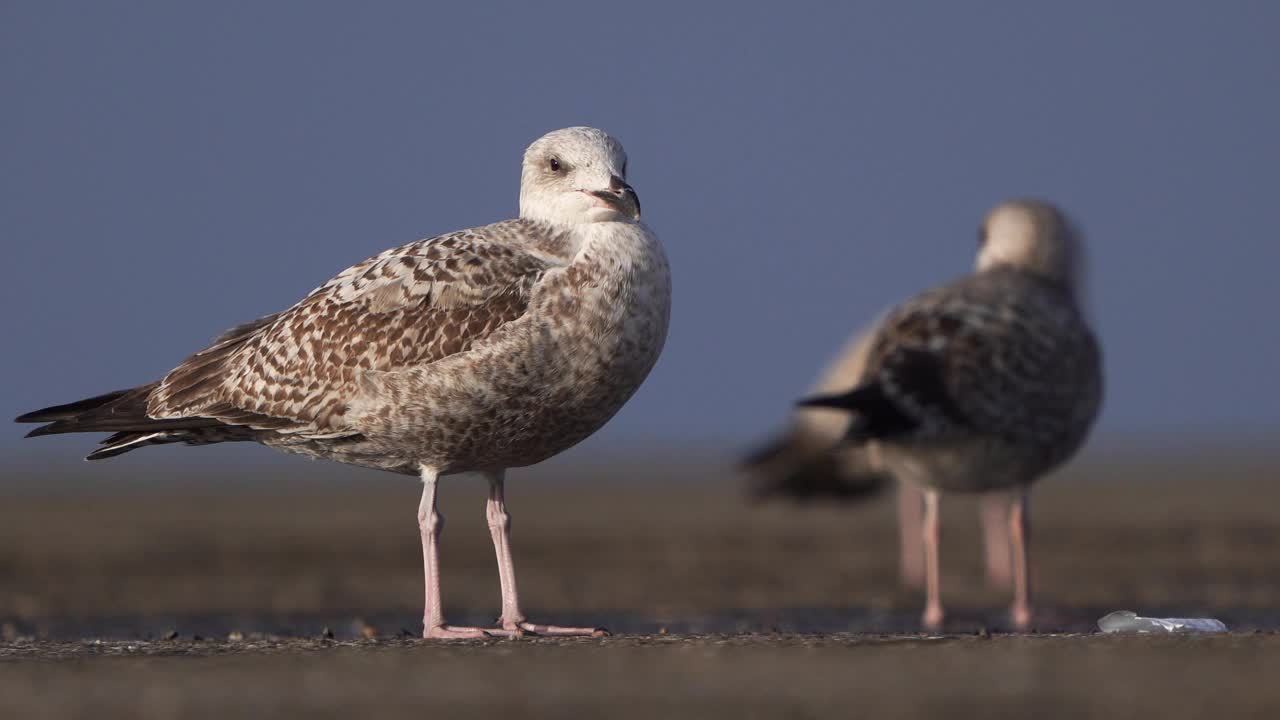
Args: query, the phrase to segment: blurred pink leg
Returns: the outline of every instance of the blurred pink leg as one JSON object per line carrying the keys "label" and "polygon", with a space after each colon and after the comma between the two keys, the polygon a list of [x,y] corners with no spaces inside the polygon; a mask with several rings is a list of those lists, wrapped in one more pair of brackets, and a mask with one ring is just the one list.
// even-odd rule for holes
{"label": "blurred pink leg", "polygon": [[1009,522],[1009,514],[1015,501],[1014,497],[1004,492],[990,492],[979,497],[979,507],[986,561],[986,575],[988,584],[1002,590],[1010,590],[1012,585],[1012,575],[1011,538]]}
{"label": "blurred pink leg", "polygon": [[940,600],[939,563],[938,555],[940,534],[939,529],[939,492],[934,489],[925,489],[924,494],[923,543],[926,574],[926,605],[922,618],[923,626],[930,631],[940,631],[944,620],[944,611]]}
{"label": "blurred pink leg", "polygon": [[1030,581],[1029,536],[1030,532],[1029,513],[1029,493],[1023,489],[1011,504],[1008,520],[1013,552],[1014,588],[1014,600],[1011,610],[1011,618],[1015,627],[1020,630],[1030,629],[1032,616]]}
{"label": "blurred pink leg", "polygon": [[915,589],[923,588],[925,577],[922,537],[923,496],[920,489],[915,485],[899,483],[897,502],[900,550],[900,581],[903,586]]}
{"label": "blurred pink leg", "polygon": [[487,637],[487,633],[479,628],[450,626],[445,624],[442,611],[439,572],[438,541],[443,528],[443,518],[436,508],[436,488],[438,476],[434,469],[423,466],[421,473],[424,489],[418,512],[418,519],[423,549],[425,582],[424,639],[470,639]]}
{"label": "blurred pink leg", "polygon": [[529,623],[520,608],[516,585],[513,558],[509,547],[510,539],[511,518],[505,507],[504,488],[504,472],[488,473],[490,488],[486,509],[486,515],[494,546],[499,570],[502,600],[501,632],[518,635],[527,632],[540,635],[563,636],[603,636],[609,634],[605,630],[597,628],[567,627]]}

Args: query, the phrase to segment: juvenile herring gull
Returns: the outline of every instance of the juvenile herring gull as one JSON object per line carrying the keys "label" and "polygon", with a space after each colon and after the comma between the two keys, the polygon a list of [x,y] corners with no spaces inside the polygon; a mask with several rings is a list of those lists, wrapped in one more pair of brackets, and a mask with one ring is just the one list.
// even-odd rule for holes
{"label": "juvenile herring gull", "polygon": [[1082,445],[1100,407],[1103,388],[1099,347],[1079,305],[1080,240],[1064,215],[1050,204],[1020,199],[999,205],[988,215],[982,227],[976,272],[956,282],[921,294],[890,312],[878,325],[867,356],[865,373],[850,391],[802,400],[801,406],[840,408],[852,414],[845,442],[865,446],[896,479],[922,487],[925,498],[924,534],[927,600],[922,622],[930,629],[940,628],[944,618],[938,583],[938,493],[1007,490],[1015,494],[1007,519],[1013,547],[1014,593],[1011,615],[1015,627],[1026,629],[1031,623],[1028,545],[1028,485],[1070,458]]}
{"label": "juvenile herring gull", "polygon": [[[626,181],[626,156],[620,143],[599,129],[577,127],[553,131],[530,145],[523,156],[519,218],[433,237],[383,252],[344,271],[291,307],[230,330],[156,382],[22,415],[17,421],[48,423],[29,434],[102,431],[112,433],[88,459],[106,458],[147,445],[181,442],[193,445],[248,440],[289,452],[421,477],[424,487],[418,514],[425,569],[424,638],[467,638],[528,633],[558,635],[598,634],[602,630],[533,624],[526,619],[518,600],[503,491],[506,468],[533,465],[575,445],[606,423],[636,391],[657,360],[666,338],[670,304],[669,269],[662,245],[640,218],[639,199]],[[435,498],[439,476],[465,472],[485,474],[490,488],[486,511],[498,564],[502,598],[500,626],[492,629],[446,625],[441,608],[438,543],[443,523]]]}
{"label": "juvenile herring gull", "polygon": [[[787,498],[799,501],[861,502],[876,497],[895,481],[866,445],[837,445],[849,423],[846,412],[820,407],[796,407],[783,431],[750,455],[743,464],[750,477],[750,494],[764,500]],[[922,538],[923,493],[916,485],[897,483],[897,503],[899,546],[899,575],[902,585],[914,588],[924,587],[925,577]],[[1010,543],[1006,520],[1009,498],[1005,492],[985,493],[980,499],[980,517],[983,533],[987,577],[989,584],[1006,590],[1012,581]],[[822,372],[810,392],[833,393],[860,383],[875,331],[874,325],[857,333]]]}

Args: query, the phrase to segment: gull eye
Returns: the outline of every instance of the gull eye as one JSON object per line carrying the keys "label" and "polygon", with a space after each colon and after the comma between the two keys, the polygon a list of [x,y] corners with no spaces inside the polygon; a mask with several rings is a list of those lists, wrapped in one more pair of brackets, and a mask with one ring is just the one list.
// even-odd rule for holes
{"label": "gull eye", "polygon": [[549,158],[549,167],[552,172],[559,173],[562,169],[562,165],[559,159],[555,157]]}

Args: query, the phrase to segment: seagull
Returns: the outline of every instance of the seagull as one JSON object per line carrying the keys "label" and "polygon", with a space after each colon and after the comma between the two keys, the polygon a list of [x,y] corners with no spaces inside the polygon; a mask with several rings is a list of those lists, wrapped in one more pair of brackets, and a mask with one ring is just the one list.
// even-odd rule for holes
{"label": "seagull", "polygon": [[[847,413],[826,408],[796,408],[783,432],[749,455],[743,464],[750,478],[749,491],[754,498],[765,500],[784,497],[799,501],[828,500],[859,503],[875,497],[894,483],[893,475],[879,463],[875,455],[864,445],[837,445],[847,425]],[[899,535],[899,578],[904,587],[923,588],[925,580],[922,541],[923,494],[917,486],[900,483],[896,493]],[[987,580],[993,586],[1009,590],[1012,581],[1010,543],[1006,522],[1009,498],[1006,493],[993,492],[981,495],[979,516],[984,540]],[[875,326],[858,331],[822,372],[810,392],[828,393],[857,384],[861,380],[875,331]]]}
{"label": "seagull", "polygon": [[1012,543],[1014,598],[1010,612],[1014,627],[1027,630],[1032,620],[1028,551],[1028,488],[1032,483],[1073,456],[1084,442],[1101,406],[1103,387],[1100,347],[1080,305],[1081,240],[1069,220],[1056,207],[1038,200],[1012,200],[995,207],[982,224],[975,272],[953,283],[922,293],[891,311],[878,323],[867,352],[865,372],[849,391],[801,399],[799,406],[841,409],[851,416],[843,443],[864,447],[898,480],[923,489],[926,602],[922,623],[929,630],[941,630],[944,618],[938,579],[939,493],[1005,491],[1011,494],[1007,520]]}
{"label": "seagull", "polygon": [[[156,382],[22,415],[16,421],[46,423],[27,436],[74,432],[111,432],[87,460],[108,458],[149,445],[251,441],[291,453],[420,477],[424,487],[417,514],[423,551],[425,584],[424,638],[444,639],[534,635],[603,635],[604,630],[530,623],[520,608],[510,543],[511,520],[503,498],[506,469],[536,464],[575,445],[604,425],[641,385],[658,358],[666,338],[670,309],[670,273],[662,244],[640,217],[639,197],[627,181],[627,158],[621,143],[598,128],[574,127],[554,131],[533,142],[523,155],[518,218],[432,237],[391,249],[348,268],[289,308],[229,330]],[[502,611],[496,628],[449,626],[442,613],[438,545],[444,521],[436,502],[439,477],[463,473],[482,474],[489,482],[486,514],[499,569]]]}

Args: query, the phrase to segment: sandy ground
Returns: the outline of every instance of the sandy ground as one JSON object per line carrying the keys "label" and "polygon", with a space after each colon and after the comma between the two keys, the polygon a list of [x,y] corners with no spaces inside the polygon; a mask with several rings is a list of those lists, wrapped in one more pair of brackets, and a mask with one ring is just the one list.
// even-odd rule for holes
{"label": "sandy ground", "polygon": [[[1086,463],[1042,484],[1034,499],[1035,560],[1042,612],[1036,635],[1005,635],[1004,592],[984,587],[972,501],[960,497],[944,507],[944,593],[953,619],[944,638],[917,636],[919,596],[897,586],[893,520],[887,501],[857,507],[752,505],[742,500],[727,472],[698,458],[629,458],[627,463],[561,463],[511,474],[508,498],[515,521],[514,547],[526,609],[537,620],[603,624],[615,633],[606,639],[489,641],[441,646],[420,641],[421,568],[415,522],[417,488],[406,480],[307,463],[275,463],[267,470],[200,462],[216,454],[191,450],[186,467],[129,463],[16,468],[0,487],[0,717],[225,717],[233,715],[394,716],[443,711],[453,717],[513,710],[518,717],[807,716],[888,713],[905,717],[971,711],[987,716],[1197,717],[1228,711],[1234,716],[1280,717],[1280,542],[1280,490],[1267,456],[1239,454]],[[497,613],[497,582],[479,483],[462,479],[445,487],[444,594],[453,621],[485,624]],[[1211,615],[1227,622],[1233,633],[1214,637],[1116,637],[1095,634],[1097,617],[1119,608],[1163,615]]]}

